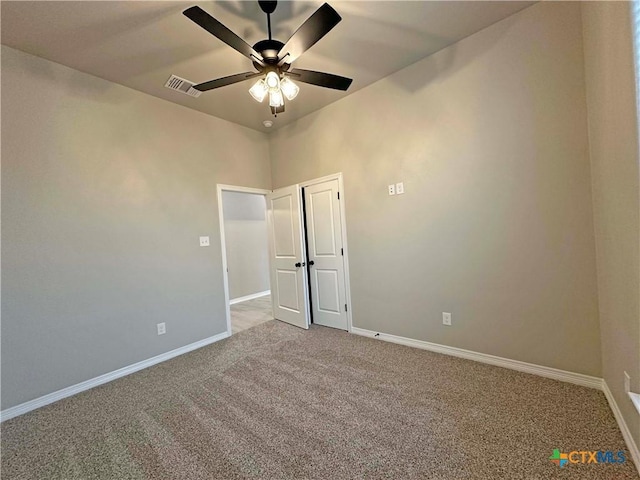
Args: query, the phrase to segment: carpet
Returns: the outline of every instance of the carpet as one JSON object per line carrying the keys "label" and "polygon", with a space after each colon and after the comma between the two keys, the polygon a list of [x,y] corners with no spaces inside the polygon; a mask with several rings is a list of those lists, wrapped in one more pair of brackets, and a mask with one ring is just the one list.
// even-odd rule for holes
{"label": "carpet", "polygon": [[[604,395],[598,391],[505,369],[358,336],[315,325],[307,332],[276,321],[270,321],[198,350],[3,423],[1,427],[1,471],[3,479],[489,479],[634,479],[639,478]],[[549,459],[554,451],[622,451],[625,463],[569,463],[561,468]]]}

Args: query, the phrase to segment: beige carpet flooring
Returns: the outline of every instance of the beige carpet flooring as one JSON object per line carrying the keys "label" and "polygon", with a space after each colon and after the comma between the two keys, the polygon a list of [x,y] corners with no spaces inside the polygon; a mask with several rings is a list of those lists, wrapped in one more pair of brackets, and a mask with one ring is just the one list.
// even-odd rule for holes
{"label": "beige carpet flooring", "polygon": [[[272,320],[217,343],[6,422],[2,424],[2,479],[481,479],[633,479],[639,478],[602,392],[513,371],[352,335],[341,331],[314,326],[308,332]],[[623,450],[628,462],[621,464],[571,464],[561,469],[548,459],[555,448],[565,452],[573,450]]]}

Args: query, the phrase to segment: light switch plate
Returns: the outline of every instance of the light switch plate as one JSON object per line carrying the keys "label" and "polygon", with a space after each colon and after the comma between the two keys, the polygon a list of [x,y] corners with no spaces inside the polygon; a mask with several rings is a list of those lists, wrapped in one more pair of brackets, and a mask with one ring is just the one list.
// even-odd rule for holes
{"label": "light switch plate", "polygon": [[395,190],[397,195],[404,194],[404,187],[403,182],[402,182],[395,184]]}
{"label": "light switch plate", "polygon": [[163,322],[157,324],[157,333],[158,335],[162,335],[166,333],[166,324]]}
{"label": "light switch plate", "polygon": [[388,194],[390,195],[394,195],[396,194],[395,189],[395,184],[392,184],[388,185]]}
{"label": "light switch plate", "polygon": [[208,236],[200,236],[199,238],[200,242],[200,246],[203,247],[210,246],[210,240]]}

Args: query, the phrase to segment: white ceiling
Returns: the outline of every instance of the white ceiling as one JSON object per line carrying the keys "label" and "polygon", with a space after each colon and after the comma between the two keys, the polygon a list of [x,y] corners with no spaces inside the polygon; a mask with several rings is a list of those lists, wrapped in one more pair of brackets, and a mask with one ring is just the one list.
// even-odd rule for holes
{"label": "white ceiling", "polygon": [[[261,131],[268,131],[261,123],[265,119],[274,119],[275,129],[319,109],[494,23],[534,3],[507,1],[328,1],[344,20],[295,62],[294,67],[332,73],[355,79],[346,93],[301,83],[300,95],[286,106],[286,112],[275,119],[269,113],[268,105],[255,102],[248,94],[249,81],[205,92],[198,99],[164,88],[165,81],[173,74],[197,83],[220,77],[253,70],[251,62],[185,17],[181,12],[192,5],[198,5],[252,45],[266,36],[266,18],[255,1],[198,2],[182,1],[1,1],[1,38],[3,44],[181,105]],[[321,1],[281,1],[272,17],[273,36],[283,42],[321,5]]]}

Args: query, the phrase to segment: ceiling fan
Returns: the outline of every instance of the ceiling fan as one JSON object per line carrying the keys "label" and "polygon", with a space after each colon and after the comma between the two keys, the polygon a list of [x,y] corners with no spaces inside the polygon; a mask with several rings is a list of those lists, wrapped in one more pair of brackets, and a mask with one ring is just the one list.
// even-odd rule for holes
{"label": "ceiling fan", "polygon": [[316,10],[296,31],[285,44],[272,38],[271,31],[271,14],[276,10],[277,2],[260,0],[259,4],[262,11],[267,15],[268,39],[262,40],[251,46],[225,26],[198,6],[191,7],[183,12],[185,16],[234,49],[251,60],[257,72],[245,72],[201,83],[192,87],[197,90],[203,92],[258,77],[263,77],[253,85],[249,91],[253,98],[261,103],[268,95],[270,108],[273,115],[284,112],[284,99],[293,100],[300,89],[291,79],[305,83],[338,90],[346,91],[352,83],[352,79],[328,73],[292,68],[291,64],[303,53],[316,43],[341,21],[341,17],[331,6],[326,3]]}

